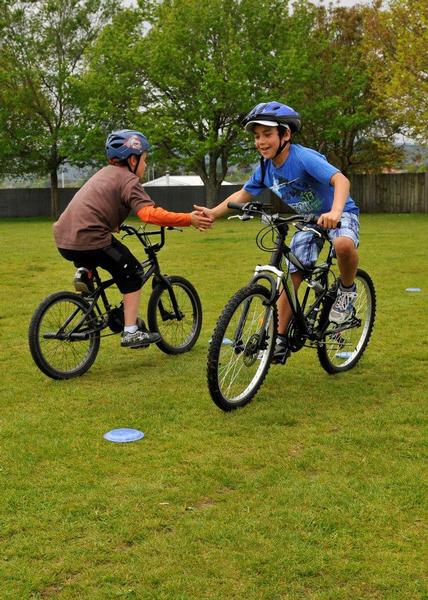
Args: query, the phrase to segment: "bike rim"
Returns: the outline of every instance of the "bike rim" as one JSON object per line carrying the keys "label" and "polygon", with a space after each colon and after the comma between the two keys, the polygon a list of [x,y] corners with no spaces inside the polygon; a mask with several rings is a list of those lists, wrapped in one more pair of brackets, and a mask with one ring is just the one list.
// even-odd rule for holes
{"label": "bike rim", "polygon": [[365,343],[370,331],[373,308],[372,303],[372,298],[368,284],[364,279],[357,276],[355,282],[357,290],[357,299],[355,303],[355,317],[361,321],[360,325],[327,336],[324,341],[326,348],[328,358],[331,364],[337,367],[344,368],[351,364],[364,348]]}
{"label": "bike rim", "polygon": [[[230,403],[238,403],[247,398],[249,394],[256,390],[270,358],[270,349],[273,342],[274,331],[273,308],[264,306],[265,297],[254,295],[240,303],[234,312],[226,328],[219,352],[218,367],[218,387],[223,397]],[[266,328],[264,348],[260,348],[261,335],[261,328],[267,309],[269,313]],[[242,317],[245,310],[246,318]],[[240,333],[237,340],[237,331]]]}
{"label": "bike rim", "polygon": [[38,336],[38,342],[40,351],[43,359],[49,367],[59,373],[68,374],[78,370],[84,365],[92,351],[94,340],[93,335],[86,340],[70,341],[66,339],[56,339],[52,337],[55,334],[63,327],[64,323],[68,322],[64,330],[64,335],[72,331],[82,319],[83,311],[82,307],[70,300],[60,300],[49,307],[40,320]]}

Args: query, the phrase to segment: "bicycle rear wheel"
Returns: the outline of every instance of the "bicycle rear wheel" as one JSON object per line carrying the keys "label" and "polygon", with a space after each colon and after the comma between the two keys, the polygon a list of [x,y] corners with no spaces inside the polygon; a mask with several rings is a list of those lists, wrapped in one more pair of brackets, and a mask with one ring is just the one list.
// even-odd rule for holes
{"label": "bicycle rear wheel", "polygon": [[[355,305],[355,315],[348,328],[334,332],[332,324],[328,326],[327,333],[318,349],[318,357],[321,365],[327,372],[332,374],[348,370],[354,367],[361,358],[370,339],[374,324],[376,311],[376,297],[374,285],[370,277],[365,271],[358,269],[355,280],[357,291],[357,299]],[[327,322],[331,305],[331,301],[324,306],[321,315],[321,322]]]}
{"label": "bicycle rear wheel", "polygon": [[29,343],[31,354],[35,363],[42,372],[53,379],[67,379],[84,374],[92,365],[98,353],[100,344],[100,332],[93,329],[95,318],[91,312],[85,319],[84,316],[90,305],[80,295],[66,291],[55,293],[47,297],[39,306],[34,313],[29,326]]}
{"label": "bicycle rear wheel", "polygon": [[162,283],[157,284],[150,297],[147,312],[148,325],[151,332],[158,332],[162,338],[156,345],[165,353],[174,355],[189,351],[195,344],[199,336],[202,324],[202,306],[197,291],[189,281],[180,276],[168,276],[169,287]]}
{"label": "bicycle rear wheel", "polygon": [[251,401],[261,386],[269,369],[277,332],[277,311],[276,304],[268,304],[270,295],[267,289],[260,285],[251,284],[237,292],[230,300],[220,316],[212,336],[209,348],[207,370],[209,391],[215,404],[224,411],[229,411],[245,405]]}

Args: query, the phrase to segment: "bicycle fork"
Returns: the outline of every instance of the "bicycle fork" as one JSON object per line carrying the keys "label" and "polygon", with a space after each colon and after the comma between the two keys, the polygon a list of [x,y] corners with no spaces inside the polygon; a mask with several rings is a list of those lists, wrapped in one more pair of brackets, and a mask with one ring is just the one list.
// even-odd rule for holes
{"label": "bicycle fork", "polygon": [[[256,355],[259,351],[264,349],[265,345],[267,332],[272,318],[272,312],[266,309],[263,316],[259,323],[258,333],[254,333],[247,341],[243,341],[243,333],[251,303],[251,299],[247,299],[243,304],[241,314],[236,328],[234,334],[234,338],[232,342],[236,355],[244,351],[249,360]],[[269,300],[262,302],[266,307],[271,306],[276,300],[277,292],[283,273],[274,267],[266,265],[267,266],[257,266],[255,272],[254,276],[251,281],[250,285],[258,282],[262,280],[268,281],[270,288],[270,296]]]}

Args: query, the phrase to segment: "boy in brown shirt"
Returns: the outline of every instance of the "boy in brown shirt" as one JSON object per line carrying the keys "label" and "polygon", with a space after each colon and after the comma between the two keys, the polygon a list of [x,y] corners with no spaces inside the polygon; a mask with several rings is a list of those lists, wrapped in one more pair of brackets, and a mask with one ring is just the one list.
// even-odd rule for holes
{"label": "boy in brown shirt", "polygon": [[89,282],[88,273],[91,267],[102,267],[111,273],[123,295],[125,325],[121,338],[121,346],[135,348],[159,341],[160,337],[157,333],[141,331],[138,327],[137,322],[141,291],[140,263],[127,247],[111,234],[117,231],[132,209],[142,221],[163,226],[193,226],[202,231],[212,227],[212,219],[199,210],[188,213],[176,213],[167,211],[155,205],[143,188],[140,182],[146,168],[146,159],[150,146],[146,138],[142,133],[132,130],[120,130],[111,133],[106,140],[106,149],[109,165],[103,168],[90,178],[75,195],[54,226],[54,238],[59,251],[64,258],[73,262],[79,268],[75,284],[77,289],[85,290]]}

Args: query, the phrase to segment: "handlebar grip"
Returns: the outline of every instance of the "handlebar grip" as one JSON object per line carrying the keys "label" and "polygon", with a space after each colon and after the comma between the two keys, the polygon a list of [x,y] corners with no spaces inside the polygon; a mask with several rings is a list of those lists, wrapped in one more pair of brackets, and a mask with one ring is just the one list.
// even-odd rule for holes
{"label": "handlebar grip", "polygon": [[229,209],[238,210],[242,210],[242,209],[244,205],[243,203],[231,202],[230,201],[227,205],[227,206]]}
{"label": "handlebar grip", "polygon": [[[321,229],[329,229],[322,226],[316,224],[319,218],[319,216],[314,214],[308,214],[306,217],[306,223],[309,225],[316,225]],[[336,226],[336,228],[340,228],[341,226],[341,221],[339,221]]]}

